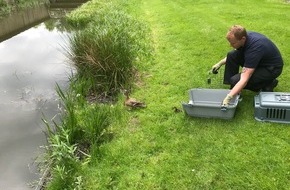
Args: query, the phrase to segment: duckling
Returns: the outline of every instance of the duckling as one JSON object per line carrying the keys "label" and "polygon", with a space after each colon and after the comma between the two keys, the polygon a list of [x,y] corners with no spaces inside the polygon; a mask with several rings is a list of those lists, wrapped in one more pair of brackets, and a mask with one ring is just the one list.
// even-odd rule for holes
{"label": "duckling", "polygon": [[145,108],[146,106],[147,105],[143,102],[141,102],[133,98],[131,98],[129,97],[129,93],[127,89],[126,91],[125,89],[124,94],[126,98],[124,102],[124,105],[128,107],[135,108]]}
{"label": "duckling", "polygon": [[183,111],[175,106],[173,107],[172,108],[175,113],[177,113],[181,112]]}

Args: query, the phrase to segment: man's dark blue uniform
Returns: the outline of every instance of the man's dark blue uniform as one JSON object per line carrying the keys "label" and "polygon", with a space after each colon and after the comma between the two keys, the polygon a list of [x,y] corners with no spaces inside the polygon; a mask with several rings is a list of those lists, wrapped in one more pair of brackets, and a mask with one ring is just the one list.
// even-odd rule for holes
{"label": "man's dark blue uniform", "polygon": [[230,84],[232,88],[240,79],[239,67],[242,66],[242,67],[251,68],[255,69],[245,88],[254,91],[272,91],[278,82],[276,78],[281,74],[283,67],[283,60],[279,50],[273,42],[265,36],[259,33],[255,32],[247,32],[247,37],[244,46],[232,51],[227,54],[226,65],[224,76],[224,84]]}

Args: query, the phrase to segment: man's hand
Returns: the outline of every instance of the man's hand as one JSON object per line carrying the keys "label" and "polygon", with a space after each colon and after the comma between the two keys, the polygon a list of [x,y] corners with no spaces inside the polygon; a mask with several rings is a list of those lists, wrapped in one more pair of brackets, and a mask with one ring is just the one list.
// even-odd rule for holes
{"label": "man's hand", "polygon": [[212,66],[212,72],[213,74],[217,74],[218,72],[218,71],[223,64],[223,63],[220,62]]}
{"label": "man's hand", "polygon": [[230,102],[233,98],[234,97],[228,94],[224,100],[223,99],[222,106],[221,105],[222,109],[226,109],[229,105]]}

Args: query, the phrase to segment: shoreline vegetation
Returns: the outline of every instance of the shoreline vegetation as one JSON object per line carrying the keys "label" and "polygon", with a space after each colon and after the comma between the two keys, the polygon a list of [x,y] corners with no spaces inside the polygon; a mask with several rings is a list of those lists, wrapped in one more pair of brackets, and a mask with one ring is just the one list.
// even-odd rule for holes
{"label": "shoreline vegetation", "polygon": [[5,17],[14,12],[21,11],[19,10],[25,9],[27,8],[36,6],[42,4],[48,4],[49,2],[49,0],[0,0],[0,20],[3,19],[5,19]]}
{"label": "shoreline vegetation", "polygon": [[138,70],[151,60],[153,51],[149,28],[145,23],[131,16],[123,9],[123,5],[114,2],[102,1],[91,1],[81,6],[83,7],[71,12],[67,17],[68,23],[75,28],[75,33],[69,38],[69,43],[64,49],[72,65],[73,64],[77,71],[75,75],[71,77],[70,84],[70,88],[65,92],[57,85],[57,91],[63,103],[64,111],[61,124],[54,123],[52,127],[46,119],[43,120],[47,127],[48,146],[45,147],[47,155],[45,154],[41,164],[43,168],[49,168],[49,172],[45,178],[46,189],[85,189],[81,172],[83,167],[87,167],[99,157],[100,147],[105,143],[109,143],[115,134],[110,126],[120,123],[124,118],[124,108],[120,101],[125,98],[121,96],[125,90],[131,92],[134,88],[136,80],[141,80],[142,77]]}
{"label": "shoreline vegetation", "polygon": [[[186,117],[181,109],[181,101],[189,99],[187,93],[190,88],[229,88],[221,83],[222,75],[215,75],[210,86],[206,83],[209,69],[230,50],[224,36],[228,28],[234,24],[242,24],[248,29],[258,31],[273,39],[281,51],[284,58],[285,66],[276,91],[286,92],[290,90],[288,67],[290,51],[287,42],[290,26],[288,26],[290,8],[288,2],[280,0],[208,1],[116,0],[91,0],[67,15],[67,20],[76,30],[64,50],[77,73],[70,77],[70,89],[63,90],[57,85],[56,90],[61,100],[63,109],[61,122],[48,121],[43,115],[43,121],[46,125],[48,143],[45,147],[45,153],[38,158],[40,169],[47,174],[41,181],[42,189],[54,190],[59,189],[89,190],[98,189],[251,189],[289,189],[290,173],[289,153],[290,149],[290,132],[288,124],[256,122],[254,118],[253,98],[256,94],[249,91],[243,91],[243,100],[237,108],[234,119],[230,120],[195,118]],[[128,90],[131,96],[144,100],[148,106],[144,109],[129,109],[124,106],[123,90]]]}

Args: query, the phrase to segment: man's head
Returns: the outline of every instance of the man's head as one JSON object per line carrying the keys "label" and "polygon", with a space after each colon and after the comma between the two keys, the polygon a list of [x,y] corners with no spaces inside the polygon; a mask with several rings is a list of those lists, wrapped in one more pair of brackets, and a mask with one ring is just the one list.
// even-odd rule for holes
{"label": "man's head", "polygon": [[229,30],[226,36],[226,37],[230,44],[233,48],[237,49],[244,46],[247,37],[247,33],[245,28],[239,25],[233,25]]}

